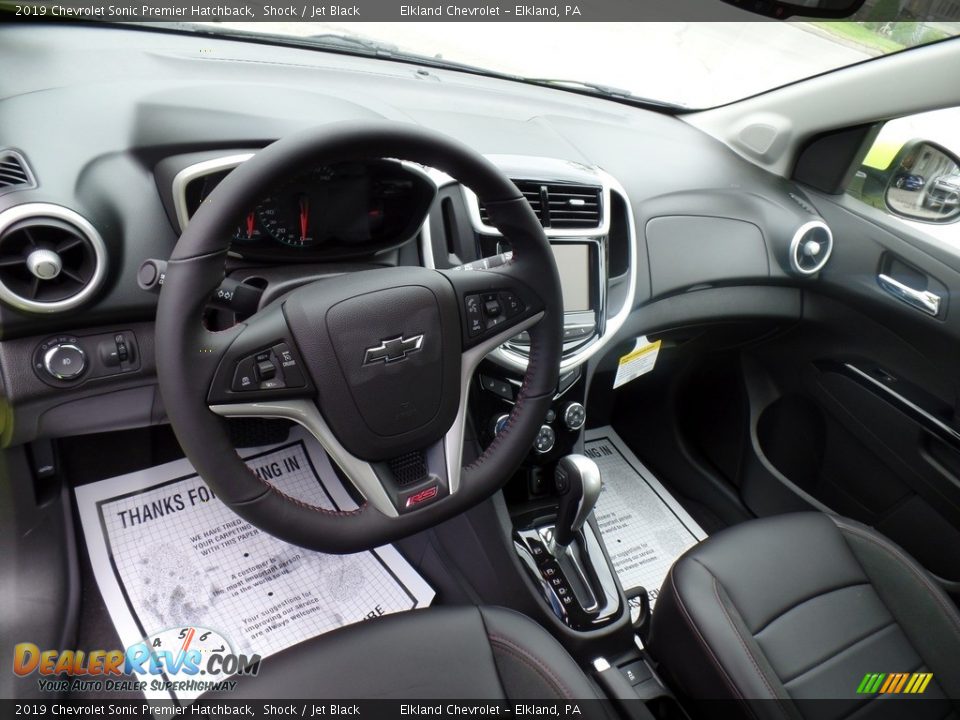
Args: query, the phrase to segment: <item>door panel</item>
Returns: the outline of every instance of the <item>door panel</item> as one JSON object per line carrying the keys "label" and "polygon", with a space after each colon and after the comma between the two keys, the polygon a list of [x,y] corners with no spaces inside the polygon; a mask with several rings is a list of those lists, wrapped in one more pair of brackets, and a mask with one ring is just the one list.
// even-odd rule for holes
{"label": "door panel", "polygon": [[[829,265],[804,293],[803,321],[794,331],[743,356],[743,380],[751,407],[751,440],[740,491],[745,504],[760,515],[789,510],[795,501],[843,514],[872,525],[903,546],[954,591],[960,590],[960,421],[957,402],[960,373],[960,235],[956,252],[881,212],[846,197],[811,196],[835,235],[835,248]],[[881,280],[882,275],[914,292],[938,297],[936,312]]]}

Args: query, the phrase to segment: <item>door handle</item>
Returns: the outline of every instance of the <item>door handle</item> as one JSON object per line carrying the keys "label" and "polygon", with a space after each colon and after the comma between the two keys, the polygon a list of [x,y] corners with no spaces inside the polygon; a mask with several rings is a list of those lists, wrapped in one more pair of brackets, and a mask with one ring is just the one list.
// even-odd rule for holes
{"label": "door handle", "polygon": [[940,296],[927,290],[918,290],[902,283],[894,278],[882,273],[878,275],[878,282],[882,288],[895,297],[917,309],[932,316],[938,316],[941,300]]}

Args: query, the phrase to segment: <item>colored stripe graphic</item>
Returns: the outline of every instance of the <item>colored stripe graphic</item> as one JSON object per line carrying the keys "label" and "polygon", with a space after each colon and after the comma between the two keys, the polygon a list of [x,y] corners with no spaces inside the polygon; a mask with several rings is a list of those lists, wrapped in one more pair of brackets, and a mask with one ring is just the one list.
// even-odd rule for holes
{"label": "colored stripe graphic", "polygon": [[861,681],[856,690],[856,694],[922,694],[927,688],[933,677],[932,673],[867,673]]}

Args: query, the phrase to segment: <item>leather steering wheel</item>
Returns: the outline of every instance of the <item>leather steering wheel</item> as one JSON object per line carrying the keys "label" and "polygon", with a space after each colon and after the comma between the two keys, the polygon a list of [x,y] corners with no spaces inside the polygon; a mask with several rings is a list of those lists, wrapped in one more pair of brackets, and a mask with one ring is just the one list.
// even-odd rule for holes
{"label": "leather steering wheel", "polygon": [[[203,202],[179,240],[168,263],[156,319],[158,377],[167,414],[185,454],[220,499],[253,525],[283,540],[314,550],[343,553],[370,549],[437,524],[477,504],[503,486],[529,450],[555,391],[562,348],[562,305],[559,279],[553,255],[540,223],[514,184],[486,159],[462,143],[410,124],[377,121],[338,123],[300,132],[269,145],[229,174]],[[202,320],[205,305],[222,280],[230,237],[246,212],[283,181],[324,165],[381,158],[406,160],[436,168],[473,189],[487,209],[491,221],[509,241],[514,253],[497,266],[440,271],[417,267],[372,269],[310,282],[260,309],[255,315],[224,331],[206,330]],[[224,416],[288,418],[310,431],[363,498],[356,510],[338,511],[312,506],[285,494],[250,471],[231,445]],[[462,466],[468,387],[474,370],[487,353],[524,329],[530,333],[530,361],[507,425],[475,462]],[[233,382],[238,372],[259,359],[275,363],[277,375],[242,389]],[[422,471],[414,478],[396,469],[413,458]],[[495,299],[502,311],[491,315],[482,307]]]}

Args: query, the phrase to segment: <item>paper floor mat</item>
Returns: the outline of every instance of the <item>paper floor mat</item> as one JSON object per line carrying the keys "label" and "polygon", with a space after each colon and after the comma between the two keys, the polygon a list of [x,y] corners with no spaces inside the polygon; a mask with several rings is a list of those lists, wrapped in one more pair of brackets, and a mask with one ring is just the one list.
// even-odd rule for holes
{"label": "paper floor mat", "polygon": [[[186,459],[76,488],[79,514],[98,587],[125,649],[149,639],[151,651],[171,650],[173,663],[184,655],[183,650],[199,650],[203,658],[224,645],[237,654],[268,656],[316,635],[369,617],[428,606],[435,593],[391,545],[349,556],[326,555],[289,545],[254,528],[217,500]],[[297,428],[283,444],[241,452],[251,469],[289,495],[318,506],[348,510],[355,507],[317,442]],[[183,671],[133,677],[149,682],[143,693],[150,699],[190,700],[205,691],[195,683],[228,678],[198,672],[186,676]],[[163,680],[179,683],[165,687]]]}
{"label": "paper floor mat", "polygon": [[608,552],[624,589],[640,586],[646,587],[652,605],[671,565],[683,552],[708,536],[703,530],[627,447],[612,428],[608,426],[587,431],[584,452],[598,464],[605,485],[594,511]]}

